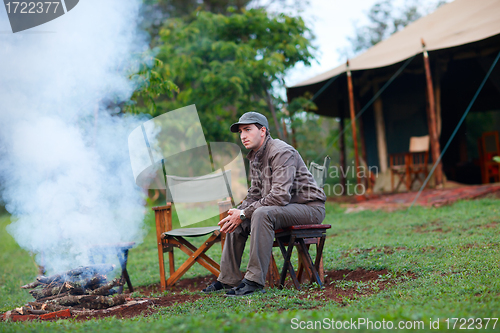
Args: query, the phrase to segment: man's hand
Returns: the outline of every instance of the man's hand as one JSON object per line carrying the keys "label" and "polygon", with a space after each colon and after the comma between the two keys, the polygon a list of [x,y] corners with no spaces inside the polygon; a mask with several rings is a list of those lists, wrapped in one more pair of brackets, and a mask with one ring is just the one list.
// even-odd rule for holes
{"label": "man's hand", "polygon": [[223,232],[227,233],[231,233],[243,222],[240,218],[240,210],[238,209],[230,209],[228,212],[228,216],[221,220],[218,224],[221,228],[220,231]]}

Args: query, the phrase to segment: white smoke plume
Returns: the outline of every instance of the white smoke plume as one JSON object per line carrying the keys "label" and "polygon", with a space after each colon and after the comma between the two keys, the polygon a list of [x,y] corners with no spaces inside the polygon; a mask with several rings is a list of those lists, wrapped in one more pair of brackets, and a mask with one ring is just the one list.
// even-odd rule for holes
{"label": "white smoke plume", "polygon": [[1,196],[6,208],[14,217],[7,230],[23,248],[37,254],[37,261],[43,255],[43,263],[49,271],[57,272],[89,264],[88,249],[94,245],[134,241],[139,242],[143,236],[143,195],[134,182],[127,146],[127,136],[141,120],[130,116],[111,116],[114,108],[109,109],[110,101],[119,102],[129,100],[134,88],[126,73],[134,57],[147,49],[147,38],[137,27],[141,0],[84,0],[68,13],[48,23],[26,31],[13,34],[5,11],[0,10],[0,174]]}

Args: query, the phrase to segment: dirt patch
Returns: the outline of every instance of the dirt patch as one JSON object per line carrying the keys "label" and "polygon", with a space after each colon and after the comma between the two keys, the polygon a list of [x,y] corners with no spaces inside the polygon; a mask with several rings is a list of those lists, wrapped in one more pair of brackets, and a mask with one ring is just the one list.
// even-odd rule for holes
{"label": "dirt patch", "polygon": [[496,228],[500,223],[496,221],[492,221],[494,222],[491,222],[487,224],[481,226],[481,228]]}
{"label": "dirt patch", "polygon": [[132,299],[126,304],[122,306],[105,310],[98,310],[87,313],[75,313],[75,320],[79,321],[83,321],[91,319],[99,319],[108,317],[125,318],[131,318],[139,315],[148,316],[156,312],[156,307],[168,307],[187,302],[193,302],[201,298],[206,297],[205,295],[197,295],[173,294],[171,295],[155,298],[142,298]]}
{"label": "dirt patch", "polygon": [[365,297],[379,292],[391,286],[401,282],[407,279],[412,279],[416,278],[415,273],[407,273],[403,275],[397,275],[392,274],[387,270],[373,271],[362,269],[357,269],[353,271],[347,270],[329,271],[325,280],[325,288],[321,290],[310,291],[322,300],[327,301],[334,301],[344,305],[348,305],[350,301],[354,300],[360,297]]}
{"label": "dirt patch", "polygon": [[[192,292],[199,291],[206,287],[208,285],[215,281],[215,277],[212,275],[208,276],[198,277],[192,278],[182,279],[177,282],[175,286],[167,288],[167,292],[175,292],[188,291]],[[135,287],[135,291],[140,293],[144,295],[153,296],[156,294],[162,293],[160,283],[151,285]]]}
{"label": "dirt patch", "polygon": [[[91,319],[98,319],[108,317],[129,318],[141,315],[149,316],[157,312],[158,307],[170,307],[176,304],[190,303],[205,297],[220,297],[220,295],[212,295],[186,293],[200,290],[215,280],[214,276],[206,276],[180,280],[176,287],[168,289],[168,293],[161,293],[159,284],[141,287],[137,287],[135,291],[149,297],[130,298],[131,294],[126,294],[127,298],[126,304],[103,310],[95,310],[83,311],[71,310],[72,318],[78,321],[83,321]],[[347,306],[351,301],[380,292],[390,286],[416,277],[413,273],[397,276],[386,270],[374,271],[357,269],[353,271],[345,270],[330,271],[326,273],[324,289],[309,288],[305,285],[302,289],[306,292],[298,294],[298,298],[303,299],[312,297],[317,300],[338,302]],[[385,252],[385,248],[375,250]],[[30,320],[37,320],[40,318],[30,318]]]}
{"label": "dirt patch", "polygon": [[496,191],[496,192],[489,193],[482,195],[478,196],[475,198],[473,199],[481,199],[485,198],[494,199],[500,199],[500,191]]}
{"label": "dirt patch", "polygon": [[441,227],[442,223],[439,219],[426,224],[418,226],[414,228],[414,231],[418,233],[428,233],[433,232],[446,233],[451,231],[451,229],[444,229]]}
{"label": "dirt patch", "polygon": [[394,248],[389,246],[385,246],[381,248],[356,249],[349,250],[342,252],[342,257],[345,258],[351,255],[358,255],[362,253],[368,253],[373,251],[379,253],[383,253],[388,255],[392,254],[396,251],[401,251],[407,249],[404,247],[396,247]]}
{"label": "dirt patch", "polygon": [[[500,185],[497,183],[493,184],[459,186],[451,188],[441,189],[427,189],[422,191],[414,205],[426,207],[439,207],[452,204],[459,200],[465,200],[485,198],[500,199]],[[417,192],[382,194],[366,196],[359,196],[342,201],[342,199],[332,199],[328,198],[328,201],[341,203],[341,207],[346,208],[346,213],[367,210],[381,210],[389,212],[410,208],[417,196]]]}

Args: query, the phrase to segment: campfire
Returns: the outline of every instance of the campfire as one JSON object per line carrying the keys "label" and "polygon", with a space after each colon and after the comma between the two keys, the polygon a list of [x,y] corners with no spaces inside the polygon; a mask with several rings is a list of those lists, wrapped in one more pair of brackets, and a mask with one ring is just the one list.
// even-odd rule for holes
{"label": "campfire", "polygon": [[124,304],[126,300],[124,295],[121,294],[125,280],[116,278],[109,282],[106,274],[114,270],[115,265],[103,264],[100,265],[84,266],[73,269],[66,272],[49,276],[38,276],[35,281],[21,287],[24,289],[32,289],[28,292],[35,298],[35,302],[29,302],[22,307],[11,311],[12,315],[46,315],[54,312],[73,314],[83,313],[89,310],[98,310],[105,309],[119,305]]}

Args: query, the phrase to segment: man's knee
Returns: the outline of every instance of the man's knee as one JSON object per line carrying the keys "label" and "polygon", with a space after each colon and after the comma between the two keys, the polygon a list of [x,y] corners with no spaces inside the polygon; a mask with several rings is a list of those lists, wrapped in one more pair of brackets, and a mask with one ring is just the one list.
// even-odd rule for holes
{"label": "man's knee", "polygon": [[270,213],[273,209],[273,206],[263,206],[258,208],[253,212],[251,220],[253,221],[256,220],[260,220],[269,218],[269,211]]}
{"label": "man's knee", "polygon": [[274,207],[270,206],[264,206],[256,209],[253,213],[251,219],[252,229],[262,226],[267,226],[272,228],[274,227],[273,216]]}

